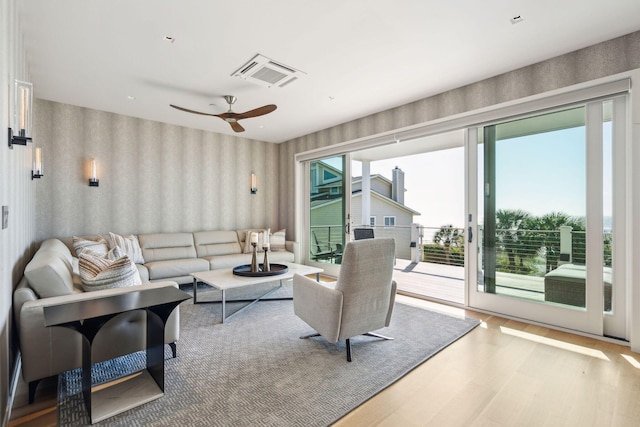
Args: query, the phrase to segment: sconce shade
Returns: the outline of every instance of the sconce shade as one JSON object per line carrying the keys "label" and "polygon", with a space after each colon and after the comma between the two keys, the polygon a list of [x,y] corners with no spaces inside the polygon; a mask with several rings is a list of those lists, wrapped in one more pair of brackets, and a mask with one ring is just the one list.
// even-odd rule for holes
{"label": "sconce shade", "polygon": [[38,179],[44,176],[42,170],[42,159],[41,148],[39,147],[35,147],[34,150],[34,155],[32,175],[32,179],[38,178],[36,179]]}
{"label": "sconce shade", "polygon": [[258,190],[258,186],[257,177],[255,173],[252,173],[250,179],[250,186],[251,194],[256,194]]}
{"label": "sconce shade", "polygon": [[97,177],[97,163],[95,159],[91,159],[90,164],[90,169],[89,186],[92,187],[98,187],[99,185],[99,180]]}
{"label": "sconce shade", "polygon": [[15,85],[14,96],[12,108],[11,125],[8,132],[9,144],[10,149],[14,145],[26,145],[32,138],[32,101],[33,85],[30,83],[16,80]]}

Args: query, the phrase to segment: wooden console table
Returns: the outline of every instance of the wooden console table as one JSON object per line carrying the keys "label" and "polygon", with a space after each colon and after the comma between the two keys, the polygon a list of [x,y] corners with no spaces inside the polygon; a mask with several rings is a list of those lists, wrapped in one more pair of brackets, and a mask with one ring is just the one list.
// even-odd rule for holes
{"label": "wooden console table", "polygon": [[[164,332],[167,319],[173,310],[183,301],[191,298],[190,295],[174,287],[164,287],[137,291],[100,298],[58,304],[44,307],[45,327],[57,326],[69,328],[79,332],[83,337],[83,349],[82,384],[84,401],[92,424],[158,398],[164,395]],[[91,347],[95,337],[104,324],[117,315],[131,310],[146,310],[147,317],[146,369],[122,379],[114,381],[108,386],[92,391],[92,356]]]}

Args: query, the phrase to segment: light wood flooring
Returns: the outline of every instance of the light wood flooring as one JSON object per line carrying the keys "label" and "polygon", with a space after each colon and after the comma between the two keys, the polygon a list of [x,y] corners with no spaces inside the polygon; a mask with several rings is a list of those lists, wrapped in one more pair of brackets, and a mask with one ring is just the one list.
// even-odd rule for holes
{"label": "light wood flooring", "polygon": [[[481,319],[482,324],[395,383],[338,421],[335,426],[543,426],[608,426],[623,427],[640,425],[640,354],[631,353],[629,347],[502,318],[407,297],[399,295],[398,300],[459,316],[469,316]],[[46,384],[38,393],[35,404],[26,406],[26,385],[21,382],[14,404],[11,426],[54,426],[56,422],[55,384]]]}

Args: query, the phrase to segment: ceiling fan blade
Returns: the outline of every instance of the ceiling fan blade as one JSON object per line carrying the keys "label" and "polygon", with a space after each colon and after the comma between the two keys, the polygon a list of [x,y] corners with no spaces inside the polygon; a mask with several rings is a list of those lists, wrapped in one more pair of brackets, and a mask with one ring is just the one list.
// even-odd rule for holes
{"label": "ceiling fan blade", "polygon": [[185,112],[203,115],[210,116],[216,116],[215,114],[200,112],[188,109],[171,104],[169,105],[174,108]]}
{"label": "ceiling fan blade", "polygon": [[246,130],[237,122],[229,122],[230,125],[232,129],[236,132],[242,132]]}
{"label": "ceiling fan blade", "polygon": [[239,119],[243,119],[261,116],[272,112],[276,110],[277,106],[273,104],[269,104],[243,113],[238,113],[235,118],[239,120]]}

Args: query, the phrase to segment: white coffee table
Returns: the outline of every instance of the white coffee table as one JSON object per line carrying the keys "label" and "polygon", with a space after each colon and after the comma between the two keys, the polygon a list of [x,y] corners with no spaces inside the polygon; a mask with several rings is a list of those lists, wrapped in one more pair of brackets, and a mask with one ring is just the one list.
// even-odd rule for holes
{"label": "white coffee table", "polygon": [[[289,262],[283,262],[288,268],[287,272],[279,275],[252,277],[242,276],[233,274],[233,268],[191,273],[194,278],[193,297],[194,304],[207,303],[210,301],[197,301],[197,283],[201,282],[213,287],[222,291],[221,301],[222,307],[222,323],[239,313],[245,310],[283,286],[283,281],[292,279],[295,273],[302,275],[316,274],[316,280],[319,280],[319,276],[323,269]],[[226,317],[226,290],[236,288],[277,281],[279,282],[279,286],[270,290],[239,310]]]}

